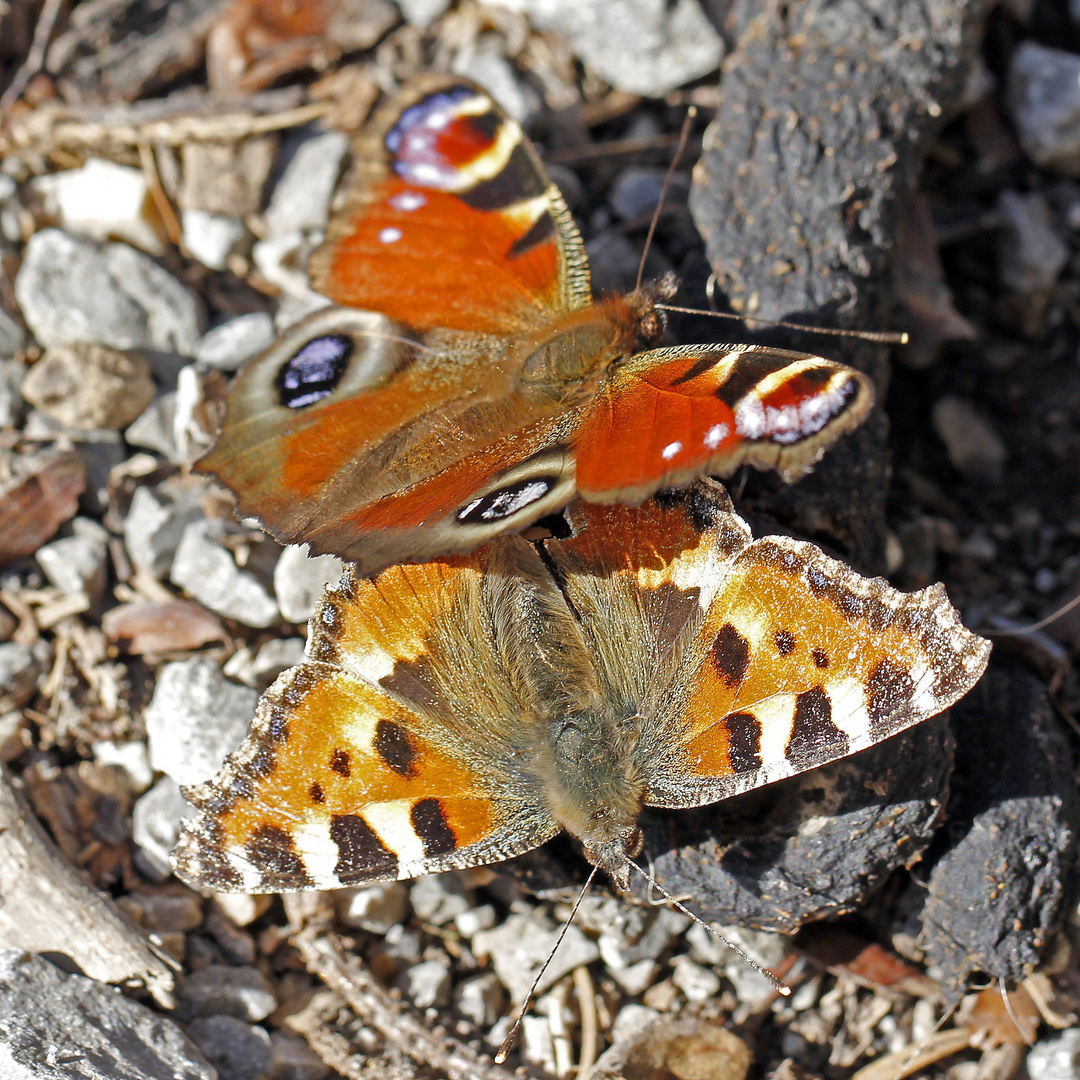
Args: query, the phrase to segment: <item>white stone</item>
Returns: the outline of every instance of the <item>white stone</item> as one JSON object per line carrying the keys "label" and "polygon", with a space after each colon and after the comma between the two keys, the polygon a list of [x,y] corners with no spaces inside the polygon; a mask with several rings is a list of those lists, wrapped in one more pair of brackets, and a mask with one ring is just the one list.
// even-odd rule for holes
{"label": "white stone", "polygon": [[124,524],[124,540],[128,555],[134,565],[158,579],[167,574],[185,529],[191,523],[203,518],[197,492],[182,493],[165,487],[153,488],[141,485],[134,492]]}
{"label": "white stone", "polygon": [[273,190],[264,219],[270,234],[277,236],[303,230],[324,229],[328,220],[330,203],[349,144],[348,138],[343,132],[329,131],[306,139],[298,145]]}
{"label": "white stone", "polygon": [[439,19],[449,8],[451,0],[397,0],[397,4],[407,22],[415,26],[426,28]]}
{"label": "white stone", "polygon": [[276,336],[273,319],[267,312],[255,312],[233,318],[213,328],[204,335],[196,349],[196,359],[199,363],[217,370],[229,372],[238,370],[249,360],[272,344]]}
{"label": "white stone", "polygon": [[390,882],[365,887],[336,890],[333,895],[334,905],[339,919],[346,925],[373,933],[385,935],[390,929],[404,920],[408,909],[408,891],[406,886],[399,882]]}
{"label": "white stone", "polygon": [[91,748],[95,761],[99,764],[122,769],[131,792],[141,793],[147,790],[153,782],[154,773],[150,764],[147,744],[141,740],[122,743],[110,741],[100,741],[92,744]]}
{"label": "white stone", "polygon": [[144,713],[151,765],[157,770],[165,773],[180,785],[193,785],[214,777],[228,755],[240,745],[253,717],[258,696],[254,690],[228,681],[215,661],[208,658],[196,658],[164,665],[159,671],[152,698]]}
{"label": "white stone", "polygon": [[228,256],[236,250],[247,235],[247,230],[243,221],[236,217],[195,209],[184,209],[182,213],[182,242],[188,253],[209,268],[216,270],[226,270]]}
{"label": "white stone", "polygon": [[95,604],[102,599],[107,581],[107,550],[108,534],[100,524],[90,518],[75,518],[72,522],[73,535],[51,542],[38,550],[35,557],[51,584],[68,594],[83,593]]}
{"label": "white stone", "polygon": [[44,207],[49,216],[57,219],[63,228],[101,242],[111,239],[123,240],[153,255],[162,255],[167,248],[165,233],[149,192],[145,174],[142,170],[120,165],[108,160],[91,157],[79,168],[66,170],[37,178],[31,184],[42,198]]}
{"label": "white stone", "polygon": [[196,810],[184,800],[177,783],[167,775],[137,800],[133,808],[132,827],[132,839],[137,848],[136,856],[142,870],[153,880],[162,881],[171,875],[169,856],[176,843],[182,822],[195,816]]}
{"label": "white stone", "polygon": [[282,616],[288,621],[295,623],[306,623],[314,614],[316,605],[323,596],[326,585],[338,581],[344,570],[344,563],[335,556],[309,556],[307,544],[286,546],[281,553],[274,571],[274,590]]}
{"label": "white stone", "polygon": [[125,441],[133,446],[154,451],[162,455],[175,464],[180,464],[180,454],[175,441],[176,392],[165,392],[157,395],[144,411],[124,432]]}
{"label": "white stone", "polygon": [[1080,1080],[1080,1027],[1063,1031],[1055,1037],[1038,1042],[1029,1052],[1026,1059],[1026,1070],[1029,1080]]}
{"label": "white stone", "polygon": [[683,993],[690,1003],[700,1003],[714,998],[719,992],[722,981],[714,972],[696,963],[687,956],[680,956],[675,959],[672,981]]}

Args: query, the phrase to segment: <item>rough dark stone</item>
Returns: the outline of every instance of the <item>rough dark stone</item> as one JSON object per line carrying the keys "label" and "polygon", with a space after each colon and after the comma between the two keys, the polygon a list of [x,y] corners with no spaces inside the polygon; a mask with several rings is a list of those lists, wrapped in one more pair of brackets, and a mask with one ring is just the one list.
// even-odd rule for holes
{"label": "rough dark stone", "polygon": [[[737,4],[726,25],[737,30],[737,44],[725,63],[720,107],[706,134],[702,156],[695,170],[690,206],[723,294],[741,311],[749,307],[765,318],[876,329],[889,326],[894,300],[889,263],[926,146],[957,101],[980,37],[987,0],[929,0],[924,4],[894,4],[886,0],[844,0],[826,5],[751,1]],[[743,501],[767,506],[796,531],[834,541],[859,568],[882,572],[885,539],[886,427],[879,409],[861,429],[832,449],[813,475],[792,490],[770,477],[753,478]],[[882,347],[771,332],[769,342],[822,353],[862,368],[883,387],[888,357]]]}
{"label": "rough dark stone", "polygon": [[993,665],[975,689],[952,710],[957,742],[957,766],[944,834],[949,848],[932,869],[922,920],[922,942],[928,961],[939,969],[941,981],[959,991],[974,971],[1009,981],[1023,979],[1044,953],[1071,907],[1076,889],[1075,867],[1080,811],[1071,752],[1041,681],[1021,666],[1001,663]]}

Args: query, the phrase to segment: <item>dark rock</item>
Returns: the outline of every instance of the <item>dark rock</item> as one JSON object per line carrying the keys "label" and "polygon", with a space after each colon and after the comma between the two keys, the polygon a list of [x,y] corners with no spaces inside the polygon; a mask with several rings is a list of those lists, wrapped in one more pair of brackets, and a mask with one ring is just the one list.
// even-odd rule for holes
{"label": "dark rock", "polygon": [[258,969],[250,966],[232,967],[221,965],[210,965],[192,975],[179,985],[178,998],[186,1016],[228,1015],[252,1023],[264,1019],[277,1007],[277,1000],[272,985]]}
{"label": "dark rock", "polygon": [[218,1072],[219,1080],[258,1080],[269,1068],[272,1055],[270,1037],[264,1029],[229,1016],[218,1015],[196,1019],[187,1026],[189,1035]]}
{"label": "dark rock", "polygon": [[1011,982],[1026,978],[1060,928],[1075,892],[1075,866],[1080,807],[1069,748],[1042,683],[1022,667],[1003,664],[992,666],[977,687],[952,710],[957,740],[957,765],[947,817],[949,848],[933,868],[922,918],[924,948],[928,961],[939,969],[941,979],[958,991],[974,971]]}
{"label": "dark rock", "polygon": [[0,1044],[3,1048],[0,1071],[7,1080],[62,1080],[69,1077],[84,1080],[213,1080],[214,1072],[196,1048],[174,1022],[125,997],[117,989],[81,975],[68,975],[39,957],[9,949],[0,951]]}

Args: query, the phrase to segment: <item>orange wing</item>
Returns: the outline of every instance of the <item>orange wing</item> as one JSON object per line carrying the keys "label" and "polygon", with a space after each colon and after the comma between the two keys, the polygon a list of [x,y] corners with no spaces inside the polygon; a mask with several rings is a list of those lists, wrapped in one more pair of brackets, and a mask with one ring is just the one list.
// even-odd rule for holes
{"label": "orange wing", "polygon": [[727,476],[743,463],[776,470],[789,482],[808,470],[835,440],[861,423],[873,403],[870,380],[857,371],[813,355],[749,345],[714,345],[671,348],[642,353],[619,367],[586,412],[575,438],[577,488],[584,499],[597,502],[636,501],[663,487],[687,484],[703,474]]}
{"label": "orange wing", "polygon": [[446,328],[481,333],[513,333],[528,329],[554,314],[583,307],[590,302],[589,275],[582,242],[564,201],[522,131],[480,88],[460,78],[437,76],[419,80],[378,114],[356,148],[357,169],[349,181],[351,203],[333,219],[326,242],[312,260],[313,287],[341,304],[378,311],[416,329]]}
{"label": "orange wing", "polygon": [[511,680],[494,651],[482,617],[487,564],[476,558],[392,568],[371,582],[348,578],[329,592],[313,622],[307,661],[282,675],[261,700],[248,737],[214,780],[184,793],[202,812],[185,828],[172,857],[178,876],[199,888],[252,893],[339,887],[500,861],[544,843],[560,828],[541,807],[536,790],[507,769],[519,711],[510,692]]}

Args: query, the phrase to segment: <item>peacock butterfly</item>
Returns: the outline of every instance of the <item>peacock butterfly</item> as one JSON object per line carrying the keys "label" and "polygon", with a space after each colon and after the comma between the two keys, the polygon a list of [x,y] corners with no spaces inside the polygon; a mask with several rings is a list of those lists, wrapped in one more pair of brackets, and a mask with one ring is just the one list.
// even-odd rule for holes
{"label": "peacock butterfly", "polygon": [[359,140],[344,202],[311,264],[313,286],[335,303],[296,325],[241,373],[230,390],[222,433],[196,469],[216,476],[236,494],[239,511],[258,518],[276,538],[351,559],[365,576],[394,563],[464,552],[499,534],[517,532],[579,496],[590,503],[638,503],[660,488],[685,485],[702,475],[728,476],[743,463],[776,471],[789,482],[808,470],[833,441],[862,422],[872,403],[872,386],[862,373],[813,355],[751,345],[721,344],[645,349],[663,330],[657,302],[669,293],[667,282],[593,301],[585,248],[563,198],[520,128],[481,89],[457,77],[431,76],[415,80],[380,111]]}

